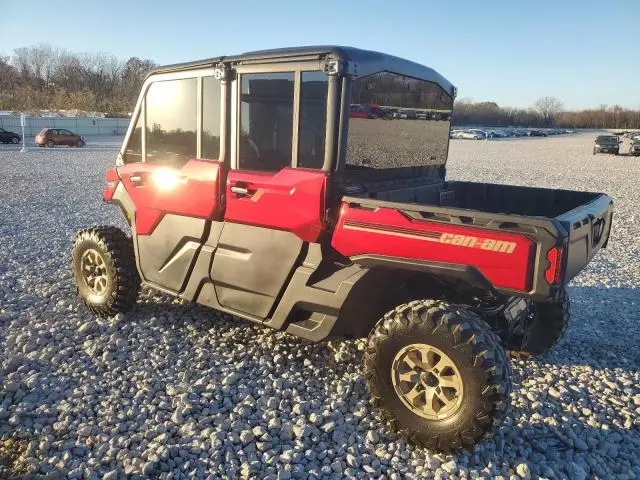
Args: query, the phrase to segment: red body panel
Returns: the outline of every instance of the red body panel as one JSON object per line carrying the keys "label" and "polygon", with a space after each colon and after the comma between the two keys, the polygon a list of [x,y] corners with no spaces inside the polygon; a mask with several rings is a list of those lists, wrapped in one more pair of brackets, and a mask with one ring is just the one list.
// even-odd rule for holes
{"label": "red body panel", "polygon": [[501,288],[522,291],[530,291],[533,271],[533,256],[537,245],[525,235],[487,230],[471,227],[411,219],[397,210],[385,208],[370,210],[350,207],[343,203],[338,224],[332,237],[332,246],[339,252],[348,257],[369,254],[474,266],[495,286]]}
{"label": "red body panel", "polygon": [[[304,241],[316,242],[324,228],[324,201],[326,193],[326,173],[314,170],[285,168],[276,173],[248,171],[229,171],[227,180],[225,221],[260,226],[293,232]],[[232,191],[233,187],[246,189],[248,194],[239,194]]]}
{"label": "red body panel", "polygon": [[117,168],[118,175],[136,207],[135,221],[136,235],[150,235],[166,213],[221,221],[224,209],[221,196],[222,179],[224,178],[224,166],[221,162],[194,159],[189,161],[179,169],[175,169],[147,163],[134,163]]}

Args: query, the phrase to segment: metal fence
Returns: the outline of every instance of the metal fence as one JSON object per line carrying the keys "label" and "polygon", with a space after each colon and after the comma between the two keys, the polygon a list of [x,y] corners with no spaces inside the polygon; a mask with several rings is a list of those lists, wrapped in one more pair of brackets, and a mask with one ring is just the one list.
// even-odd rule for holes
{"label": "metal fence", "polygon": [[[25,127],[25,136],[34,136],[44,128],[65,128],[79,135],[90,136],[100,136],[123,135],[126,133],[130,120],[127,118],[98,118],[76,117],[27,117]],[[0,116],[0,127],[21,134],[21,129],[20,116]]]}

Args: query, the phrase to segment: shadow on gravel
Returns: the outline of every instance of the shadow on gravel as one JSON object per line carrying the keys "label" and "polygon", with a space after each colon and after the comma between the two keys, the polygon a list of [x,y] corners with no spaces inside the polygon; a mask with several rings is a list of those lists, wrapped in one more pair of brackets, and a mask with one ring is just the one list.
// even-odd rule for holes
{"label": "shadow on gravel", "polygon": [[[640,354],[635,333],[640,312],[640,289],[627,287],[577,286],[568,288],[571,301],[571,320],[565,336],[550,354],[540,357],[541,361],[562,365],[589,365],[596,368],[624,368],[633,371],[640,370]],[[133,319],[139,316],[145,319],[150,315],[158,315],[158,310],[170,312],[173,318],[185,318],[192,315],[198,318],[192,325],[200,331],[208,331],[213,325],[217,328],[245,327],[267,331],[272,331],[268,328],[194,303],[173,303],[172,297],[161,297],[157,302],[150,299],[143,303],[139,303],[129,315]],[[284,335],[292,342],[298,342],[302,345],[308,345],[313,343],[290,335]],[[321,349],[326,348],[327,341],[316,344]]]}
{"label": "shadow on gravel", "polygon": [[[637,454],[640,444],[634,429],[612,427],[607,429],[597,428],[582,422],[574,420],[569,427],[566,423],[559,427],[551,427],[543,423],[526,422],[520,426],[505,426],[495,433],[493,438],[479,443],[475,453],[471,453],[472,461],[468,462],[469,452],[461,452],[445,458],[454,460],[460,465],[467,464],[467,468],[482,470],[488,462],[506,461],[514,466],[526,463],[534,477],[561,478],[619,478],[623,475],[634,478],[630,472],[637,476],[640,472]],[[548,470],[541,470],[541,465],[545,465]]]}

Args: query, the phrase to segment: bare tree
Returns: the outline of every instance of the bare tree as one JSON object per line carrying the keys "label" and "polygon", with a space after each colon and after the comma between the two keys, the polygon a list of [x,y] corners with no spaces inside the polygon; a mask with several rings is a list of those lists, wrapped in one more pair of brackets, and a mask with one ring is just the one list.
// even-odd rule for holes
{"label": "bare tree", "polygon": [[113,95],[120,78],[123,67],[123,63],[114,56],[104,53],[96,54],[83,54],[80,58],[82,67],[85,86],[95,94],[97,105],[100,110],[106,110],[109,105],[109,100]]}
{"label": "bare tree", "polygon": [[129,105],[134,105],[143,82],[150,70],[156,66],[151,60],[142,60],[137,57],[132,57],[127,60],[124,66],[121,77],[120,92],[121,99]]}
{"label": "bare tree", "polygon": [[19,82],[19,73],[17,69],[9,63],[9,57],[0,56],[0,91],[8,91],[15,87]]}
{"label": "bare tree", "polygon": [[60,56],[64,53],[61,49],[53,47],[48,44],[41,44],[37,46],[19,48],[14,50],[14,54],[12,59],[12,63],[19,72],[23,82],[29,82],[33,86],[42,90],[53,87],[52,81],[58,66]]}
{"label": "bare tree", "polygon": [[540,116],[543,126],[548,126],[553,125],[557,117],[562,110],[563,106],[562,102],[554,96],[546,96],[539,99],[535,102],[534,107]]}
{"label": "bare tree", "polygon": [[69,92],[74,92],[86,88],[83,76],[84,74],[83,66],[77,56],[73,54],[66,53],[61,56],[54,76],[54,81],[55,85]]}

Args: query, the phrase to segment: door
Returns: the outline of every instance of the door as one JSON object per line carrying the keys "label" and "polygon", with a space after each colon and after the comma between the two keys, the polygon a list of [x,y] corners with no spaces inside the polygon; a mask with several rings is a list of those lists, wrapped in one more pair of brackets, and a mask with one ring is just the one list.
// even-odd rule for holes
{"label": "door", "polygon": [[192,72],[186,76],[160,75],[149,80],[145,96],[139,108],[139,115],[124,152],[125,165],[118,168],[118,174],[135,210],[130,213],[139,269],[145,281],[173,293],[178,293],[184,288],[198,252],[212,222],[222,220],[225,171],[221,158],[220,138],[221,124],[220,104],[222,96],[221,82],[209,76],[201,77]]}
{"label": "door", "polygon": [[278,70],[278,66],[271,66],[271,71],[240,71],[232,89],[232,124],[235,128],[232,151],[232,168],[227,175],[225,222],[214,257],[211,273],[219,303],[224,307],[260,318],[267,318],[292,271],[300,263],[305,243],[318,241],[324,229],[326,173],[323,169],[327,92],[327,80],[323,73],[297,70]]}
{"label": "door", "polygon": [[64,129],[58,129],[57,132],[56,144],[61,145],[65,145],[72,146],[72,136],[71,138],[72,133],[68,130]]}

